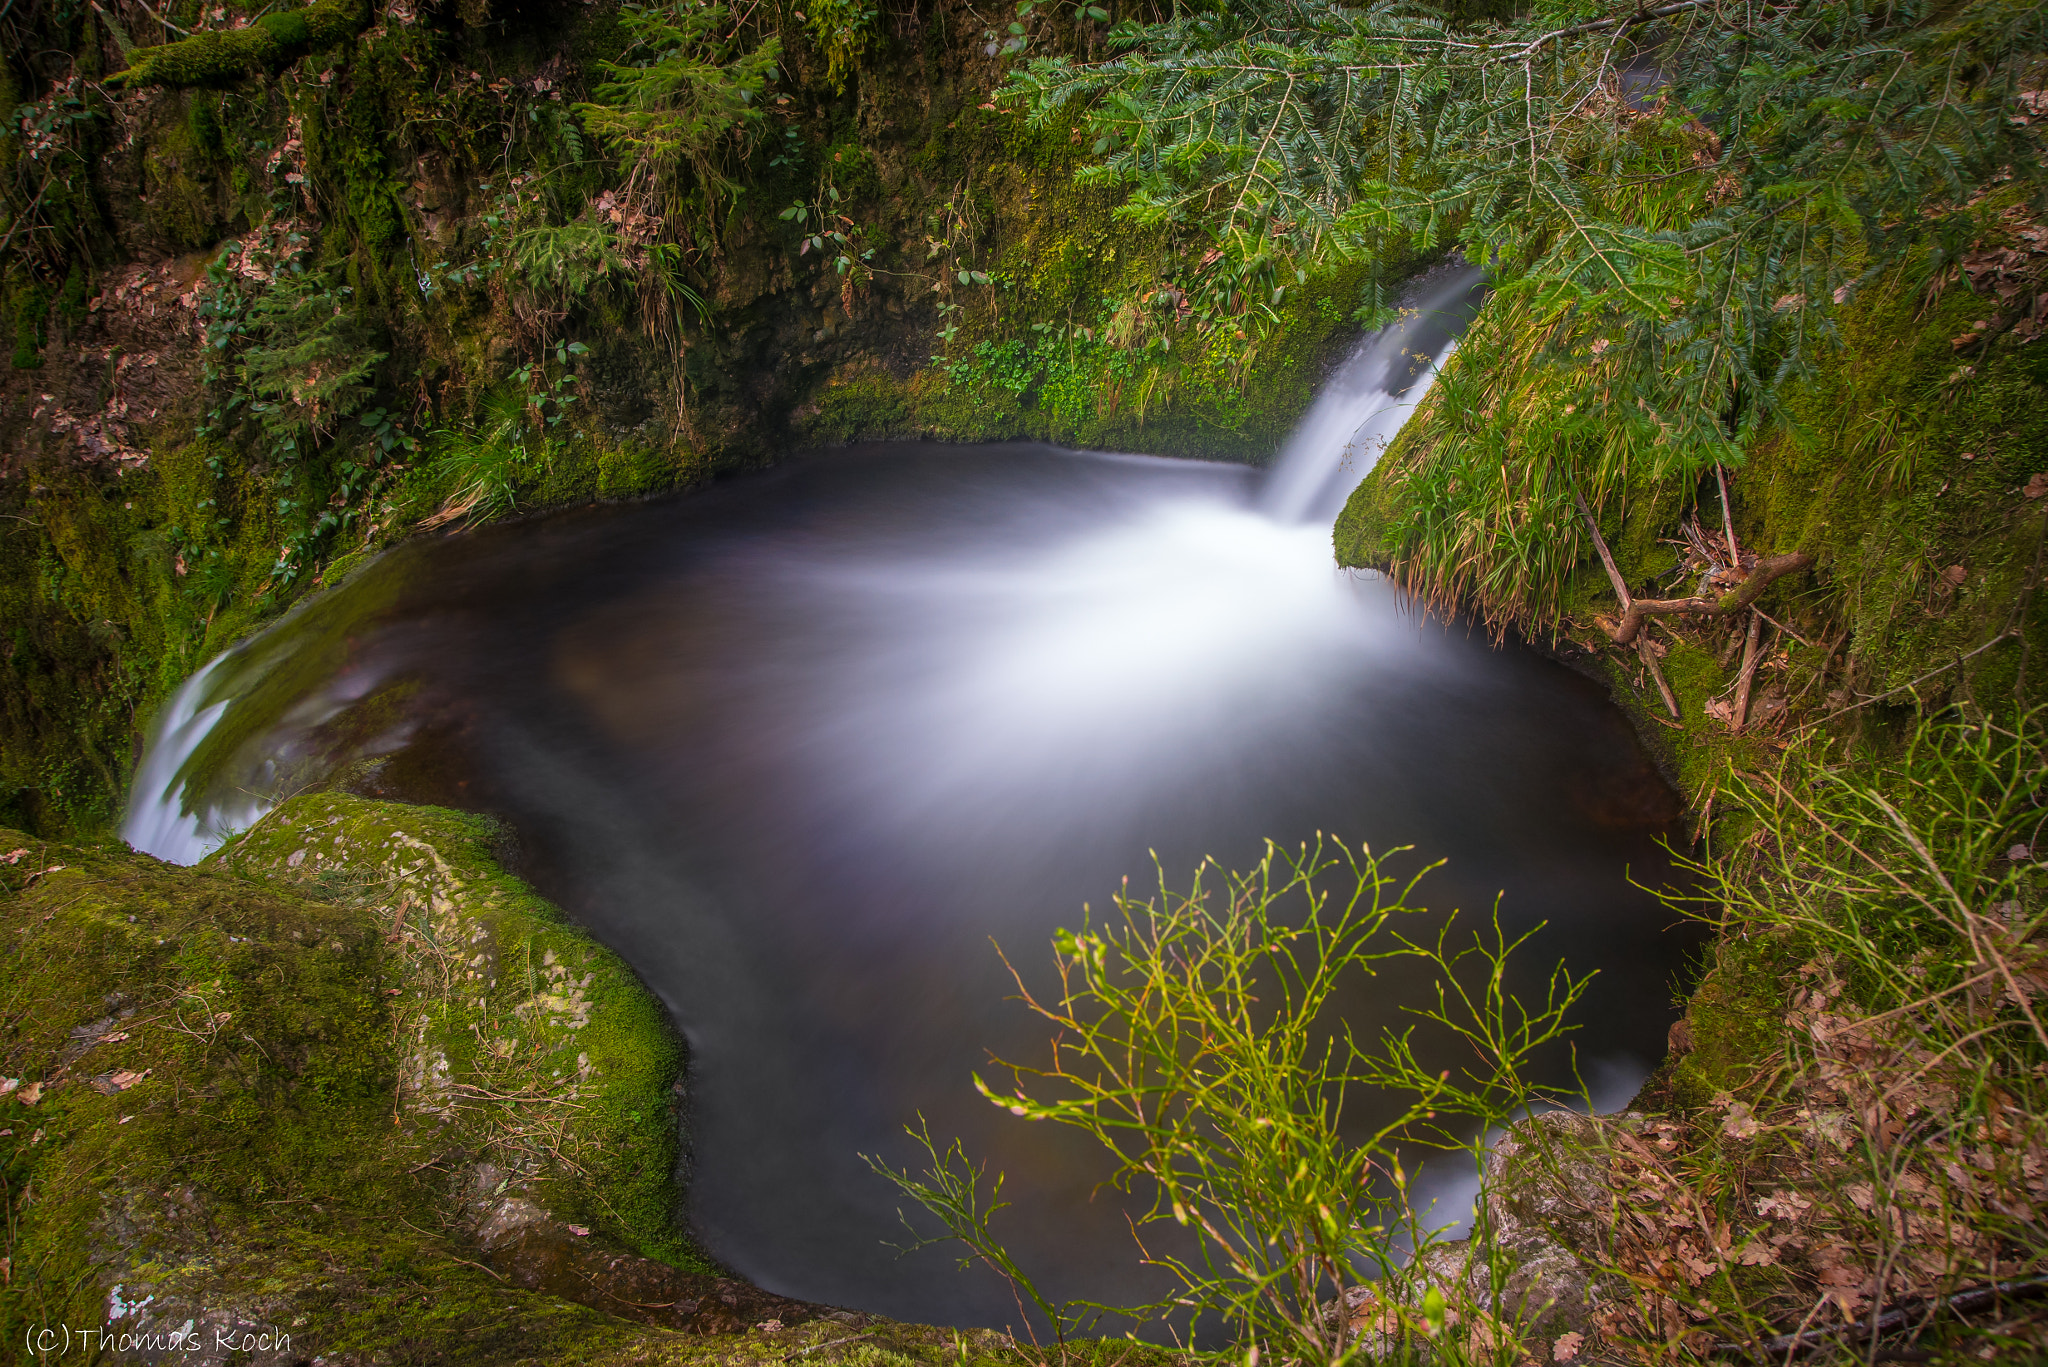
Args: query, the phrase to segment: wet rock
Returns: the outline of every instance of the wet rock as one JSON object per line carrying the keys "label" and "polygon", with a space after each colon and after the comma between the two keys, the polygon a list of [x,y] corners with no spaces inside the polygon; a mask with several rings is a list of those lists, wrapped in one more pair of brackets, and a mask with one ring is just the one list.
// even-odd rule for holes
{"label": "wet rock", "polygon": [[[1612,1245],[1612,1194],[1607,1157],[1608,1128],[1639,1126],[1640,1115],[1589,1117],[1573,1112],[1550,1112],[1519,1123],[1492,1147],[1485,1170],[1486,1217],[1483,1237],[1435,1245],[1398,1276],[1376,1286],[1351,1287],[1332,1310],[1342,1312],[1369,1356],[1398,1351],[1398,1321],[1386,1306],[1399,1305],[1416,1324],[1429,1290],[1436,1289],[1451,1308],[1448,1331],[1486,1348],[1517,1337],[1524,1345],[1549,1345],[1565,1334],[1579,1334],[1585,1345],[1580,1361],[1596,1361],[1600,1318],[1623,1303],[1627,1288],[1601,1272]],[[1528,1348],[1546,1361],[1549,1352]]]}

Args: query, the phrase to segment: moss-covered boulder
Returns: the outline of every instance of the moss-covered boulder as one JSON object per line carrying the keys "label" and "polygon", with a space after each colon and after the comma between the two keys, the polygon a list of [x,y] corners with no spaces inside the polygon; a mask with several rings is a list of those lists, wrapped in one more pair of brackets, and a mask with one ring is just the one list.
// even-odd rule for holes
{"label": "moss-covered boulder", "polygon": [[290,801],[199,869],[178,868],[113,847],[58,846],[0,831],[0,991],[9,1006],[0,1048],[0,1152],[11,1235],[0,1325],[13,1345],[62,1326],[107,1330],[120,1355],[196,1361],[189,1335],[239,1361],[593,1360],[704,1335],[792,1328],[826,1313],[723,1276],[688,1244],[675,1217],[680,1048],[657,1004],[622,965],[495,864],[491,823],[459,814],[318,795]]}
{"label": "moss-covered boulder", "polygon": [[617,958],[561,919],[555,909],[501,869],[490,853],[501,833],[483,818],[324,794],[287,803],[212,856],[206,865],[351,906],[377,935],[388,1032],[395,1042],[387,1121],[412,1159],[455,1172],[465,1164],[488,1163],[564,1219],[598,1229],[642,1255],[691,1265],[695,1257],[675,1231],[676,1111],[681,1094],[679,1043],[659,1006]]}

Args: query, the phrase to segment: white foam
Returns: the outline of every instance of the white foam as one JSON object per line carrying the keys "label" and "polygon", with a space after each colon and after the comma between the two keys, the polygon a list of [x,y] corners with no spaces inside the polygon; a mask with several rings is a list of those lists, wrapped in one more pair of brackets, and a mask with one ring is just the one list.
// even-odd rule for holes
{"label": "white foam", "polygon": [[1431,349],[1428,339],[1457,325],[1455,313],[1476,288],[1482,273],[1468,269],[1452,272],[1430,286],[1400,322],[1364,338],[1347,361],[1333,375],[1282,450],[1259,500],[1263,510],[1279,521],[1330,524],[1360,481],[1369,473],[1435,380],[1438,369],[1456,347],[1452,341]]}
{"label": "white foam", "polygon": [[[1457,307],[1474,289],[1480,273],[1463,269],[1433,281],[1403,321],[1365,339],[1312,406],[1249,508],[1236,499],[1174,492],[1131,507],[1117,520],[1074,535],[1055,525],[1024,558],[951,553],[935,562],[896,555],[865,565],[787,564],[813,594],[842,597],[846,612],[898,618],[857,668],[870,675],[816,700],[814,742],[857,746],[869,761],[842,770],[861,774],[912,820],[941,807],[984,800],[991,775],[1028,782],[1095,783],[1178,745],[1211,748],[1247,715],[1315,717],[1317,696],[1358,668],[1428,669],[1430,656],[1405,643],[1384,595],[1364,611],[1349,579],[1330,564],[1327,524],[1426,391]],[[240,646],[195,673],[168,700],[137,771],[122,832],[131,845],[171,862],[192,864],[275,805],[281,774],[300,768],[305,735],[375,683],[375,673],[332,679],[293,706],[223,774],[187,775],[189,761],[234,702],[221,668]]]}
{"label": "white foam", "polygon": [[134,779],[120,833],[132,847],[170,863],[194,865],[235,832],[252,824],[274,805],[268,798],[252,793],[192,810],[184,769],[188,761],[232,704],[232,697],[208,701],[216,676],[235,653],[232,649],[215,658],[180,685],[168,699],[152,731]]}

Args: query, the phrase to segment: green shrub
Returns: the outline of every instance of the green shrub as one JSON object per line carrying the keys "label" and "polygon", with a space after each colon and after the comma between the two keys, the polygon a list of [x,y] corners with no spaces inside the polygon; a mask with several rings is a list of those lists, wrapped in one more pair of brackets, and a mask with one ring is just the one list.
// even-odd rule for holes
{"label": "green shrub", "polygon": [[[1190,1232],[1192,1252],[1153,1243],[1144,1257],[1177,1283],[1157,1304],[1120,1309],[1137,1317],[1211,1313],[1276,1360],[1340,1364],[1358,1353],[1365,1330],[1325,1310],[1330,1291],[1400,1266],[1439,1239],[1411,1203],[1403,1154],[1419,1149],[1475,1152],[1489,1127],[1572,1096],[1527,1082],[1533,1059],[1567,1032],[1566,1016],[1589,982],[1557,969],[1537,993],[1510,994],[1507,960],[1529,936],[1508,940],[1497,919],[1467,940],[1453,913],[1422,925],[1424,910],[1408,901],[1421,874],[1400,885],[1370,850],[1287,854],[1272,846],[1250,872],[1226,873],[1205,862],[1185,893],[1161,884],[1154,898],[1116,895],[1117,921],[1055,936],[1058,993],[1043,999],[1016,974],[1020,999],[1054,1028],[1050,1059],[1037,1063],[996,1062],[1008,1079],[974,1083],[992,1103],[1022,1118],[1077,1126],[1116,1156],[1114,1183],[1150,1205],[1139,1225],[1170,1221]],[[914,1131],[933,1161],[922,1179],[872,1163],[946,1223],[949,1233],[1029,1295],[1062,1332],[1070,1307],[1053,1307],[989,1232],[989,1217],[1000,1209],[957,1143],[941,1155],[926,1132]],[[1412,1024],[1365,1041],[1331,1024],[1342,996],[1365,978],[1434,981]],[[1401,1339],[1442,1329],[1444,1303],[1415,1308],[1387,1298],[1388,1331]],[[1377,1093],[1380,1113],[1363,1122],[1345,1106]]]}

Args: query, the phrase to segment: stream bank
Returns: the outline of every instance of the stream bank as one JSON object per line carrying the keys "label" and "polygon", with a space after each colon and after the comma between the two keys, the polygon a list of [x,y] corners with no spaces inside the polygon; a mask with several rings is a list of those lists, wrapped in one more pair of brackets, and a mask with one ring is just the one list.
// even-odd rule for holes
{"label": "stream bank", "polygon": [[[2031,205],[1994,187],[1974,201],[1976,236],[1941,270],[1894,272],[1865,286],[1846,315],[1842,346],[1790,389],[1787,422],[1688,490],[1639,475],[1576,489],[1539,471],[1597,468],[1608,425],[1574,416],[1610,380],[1597,338],[1573,367],[1533,365],[1540,320],[1517,308],[1488,310],[1389,453],[1353,494],[1334,531],[1339,562],[1383,569],[1416,593],[1542,640],[1603,676],[1685,799],[1704,895],[1672,906],[1716,931],[1660,1067],[1627,1113],[1558,1142],[1548,1228],[1611,1299],[1603,1325],[1571,1324],[1591,1348],[1604,1338],[1696,1356],[1732,1343],[1846,1358],[1877,1350],[1855,1326],[1886,1315],[1885,1348],[1945,1360],[2033,1360],[2045,1343],[2035,1289],[2048,1136],[2030,1059],[2043,980],[2040,748],[2048,613],[2039,594],[2048,532],[2048,349],[2020,321],[2048,278],[2048,236]],[[1623,629],[1630,601],[1660,604],[1638,634]],[[1745,580],[1800,560],[1755,595]],[[1676,1199],[1687,1213],[1667,1220],[1647,1209]],[[1526,1238],[1527,1223],[1502,1210],[1501,1227]],[[1518,521],[1534,516],[1547,530],[1532,543]],[[1613,1214],[1585,1225],[1588,1202]]]}

